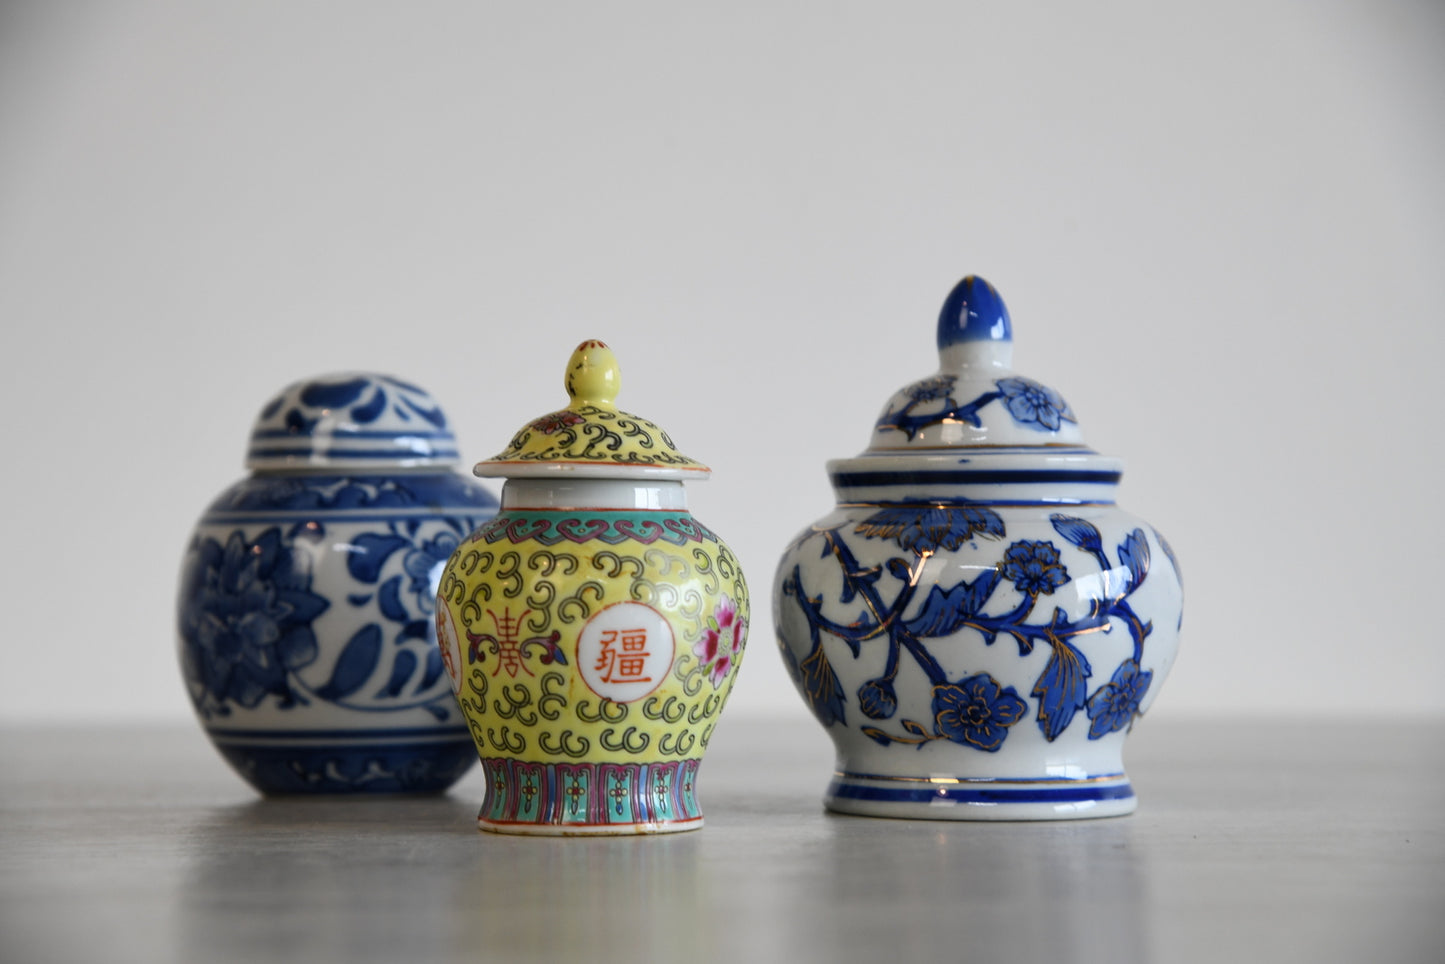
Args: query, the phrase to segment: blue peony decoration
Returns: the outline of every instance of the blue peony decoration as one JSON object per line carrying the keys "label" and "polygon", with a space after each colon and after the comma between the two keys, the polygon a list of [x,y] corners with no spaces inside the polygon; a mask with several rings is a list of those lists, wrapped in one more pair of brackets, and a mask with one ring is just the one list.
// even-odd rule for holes
{"label": "blue peony decoration", "polygon": [[403,569],[410,578],[408,590],[416,596],[417,606],[422,612],[431,613],[435,607],[436,593],[444,566],[460,543],[455,533],[443,531],[431,539],[425,540],[407,552],[403,559]]}
{"label": "blue peony decoration", "polygon": [[1026,712],[1028,706],[1012,687],[1000,687],[997,680],[987,674],[977,674],[954,684],[946,684],[934,687],[932,705],[937,731],[951,741],[969,745],[988,752],[996,752],[1002,745],[1009,727],[1015,724]]}
{"label": "blue peony decoration", "polygon": [[330,606],[326,599],[310,591],[311,577],[304,557],[286,545],[277,527],[265,530],[254,542],[247,542],[240,531],[233,532],[223,546],[214,539],[197,537],[188,553],[182,578],[178,628],[183,642],[183,665],[198,711],[205,717],[229,714],[232,702],[248,708],[257,706],[269,694],[285,709],[305,701],[292,689],[290,673],[315,661],[319,651],[311,623]]}
{"label": "blue peony decoration", "polygon": [[1108,683],[1100,687],[1088,701],[1087,714],[1091,721],[1089,738],[1097,739],[1107,734],[1129,726],[1139,711],[1139,706],[1152,680],[1152,671],[1142,671],[1137,662],[1130,660],[1120,665]]}
{"label": "blue peony decoration", "polygon": [[1024,540],[1013,544],[1005,552],[1002,568],[1003,578],[1014,583],[1018,590],[1031,596],[1050,595],[1058,588],[1069,581],[1066,567],[1061,563],[1058,550],[1049,542]]}
{"label": "blue peony decoration", "polygon": [[1063,421],[1077,421],[1065,400],[1053,389],[1027,378],[1018,377],[997,380],[996,384],[1010,413],[1016,422],[1033,426],[1042,430],[1057,431]]}

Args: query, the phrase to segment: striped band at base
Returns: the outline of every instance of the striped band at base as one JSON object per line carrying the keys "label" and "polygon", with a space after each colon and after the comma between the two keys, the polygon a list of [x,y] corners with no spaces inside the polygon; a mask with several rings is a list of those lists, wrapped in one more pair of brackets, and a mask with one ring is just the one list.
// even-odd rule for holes
{"label": "striped band at base", "polygon": [[701,826],[701,815],[695,796],[695,783],[700,760],[636,762],[546,762],[487,757],[481,761],[487,778],[487,791],[478,819],[481,827],[511,833],[555,833],[656,832],[665,826],[678,825],[673,829],[689,829],[684,825]]}
{"label": "striped band at base", "polygon": [[1126,800],[1135,797],[1132,787],[1124,773],[1077,778],[998,779],[988,778],[897,777],[840,772],[835,775],[826,795],[831,799],[892,804],[965,804],[985,807],[1014,804],[1036,804],[1053,805]]}

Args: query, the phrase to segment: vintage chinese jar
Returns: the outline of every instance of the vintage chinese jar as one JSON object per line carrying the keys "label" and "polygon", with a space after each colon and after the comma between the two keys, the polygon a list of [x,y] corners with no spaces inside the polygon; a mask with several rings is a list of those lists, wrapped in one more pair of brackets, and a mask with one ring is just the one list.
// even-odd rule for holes
{"label": "vintage chinese jar", "polygon": [[1183,587],[1174,555],[1158,531],[1115,506],[1122,464],[1085,447],[1073,412],[1057,391],[1011,372],[1012,334],[1009,315],[997,292],[982,278],[967,277],[947,297],[938,321],[939,371],[896,392],[882,412],[866,452],[827,464],[839,505],[796,537],[781,559],[772,599],[782,655],[803,697],[835,742],[838,764],[824,801],[831,810],[865,815],[938,819],[1049,819],[1106,816],[1132,812],[1137,800],[1121,763],[1124,737],[1157,693],[1177,653]]}
{"label": "vintage chinese jar", "polygon": [[216,497],[195,528],[183,565],[178,603],[179,654],[185,685],[206,732],[223,757],[249,782],[264,793],[436,792],[450,787],[476,760],[468,730],[455,705],[434,637],[435,594],[444,561],[474,527],[495,514],[497,502],[481,485],[455,471],[458,447],[444,414],[426,391],[390,376],[348,373],[292,384],[268,403],[255,421],[246,462],[252,473]]}
{"label": "vintage chinese jar", "polygon": [[620,375],[612,351],[600,341],[587,341],[572,354],[564,377],[570,404],[525,426],[502,453],[475,466],[476,475],[506,477],[500,513],[457,548],[443,575],[435,614],[446,666],[487,775],[487,791],[478,819],[483,831],[565,835],[655,833],[696,829],[704,822],[694,793],[699,763],[741,663],[749,617],[748,593],[742,572],[726,544],[688,512],[683,480],[707,478],[709,469],[679,452],[658,425],[615,408]]}

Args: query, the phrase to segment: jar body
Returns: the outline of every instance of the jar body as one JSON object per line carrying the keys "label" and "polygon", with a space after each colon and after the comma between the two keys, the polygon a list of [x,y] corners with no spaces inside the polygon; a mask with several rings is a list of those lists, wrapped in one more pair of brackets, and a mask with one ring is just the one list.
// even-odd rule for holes
{"label": "jar body", "polygon": [[179,654],[185,685],[205,731],[229,764],[262,793],[440,792],[453,784],[476,759],[467,730],[453,702],[434,635],[434,594],[444,562],[469,531],[496,512],[497,502],[483,487],[453,472],[431,470],[369,475],[258,471],[221,494],[205,512],[194,531],[184,560],[178,602]]}
{"label": "jar body", "polygon": [[869,815],[939,819],[1052,819],[1123,814],[1137,803],[1122,765],[1122,744],[1136,716],[1151,704],[1176,655],[1183,593],[1172,551],[1153,529],[1109,503],[1079,499],[1073,504],[1041,504],[1034,493],[994,492],[991,498],[961,498],[940,489],[916,500],[867,501],[850,492],[835,511],[805,531],[789,546],[778,568],[773,598],[782,655],[801,694],[835,742],[839,766],[824,801],[832,810]]}
{"label": "jar body", "polygon": [[740,666],[750,613],[745,580],[728,546],[687,512],[677,482],[656,499],[656,487],[579,479],[562,490],[540,483],[511,480],[504,491],[502,511],[456,550],[442,578],[436,617],[445,663],[489,780],[478,823],[486,831],[531,834],[631,834],[695,829],[703,824],[694,789],[699,763]]}

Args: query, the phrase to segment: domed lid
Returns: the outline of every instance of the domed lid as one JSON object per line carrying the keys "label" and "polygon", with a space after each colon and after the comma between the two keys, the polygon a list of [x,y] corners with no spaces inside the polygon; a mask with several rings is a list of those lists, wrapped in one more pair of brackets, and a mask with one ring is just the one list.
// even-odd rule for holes
{"label": "domed lid", "polygon": [[1123,469],[1119,460],[1100,455],[1085,447],[1074,412],[1056,390],[1011,371],[1012,323],[999,293],[984,279],[968,275],[949,293],[938,318],[939,371],[894,393],[877,419],[869,448],[855,457],[829,461],[828,470],[840,502],[879,504],[1101,504],[1111,502]]}
{"label": "domed lid", "polygon": [[617,409],[614,402],[620,386],[620,372],[614,353],[602,341],[588,340],[578,346],[567,363],[564,384],[570,399],[567,407],[533,420],[516,433],[507,448],[492,458],[475,464],[474,474],[484,477],[534,478],[562,474],[591,478],[706,479],[711,469],[678,451],[668,434],[653,422]]}
{"label": "domed lid", "polygon": [[425,390],[397,378],[379,374],[350,372],[326,375],[294,383],[283,390],[264,407],[253,425],[246,465],[251,470],[370,470],[457,465],[459,457],[455,438],[440,407]]}
{"label": "domed lid", "polygon": [[1056,390],[1012,371],[1012,324],[1007,308],[995,288],[978,276],[967,276],[952,289],[940,311],[937,330],[940,371],[905,387],[892,396],[876,423],[870,452],[990,446],[1078,446],[1084,443],[1073,411]]}

